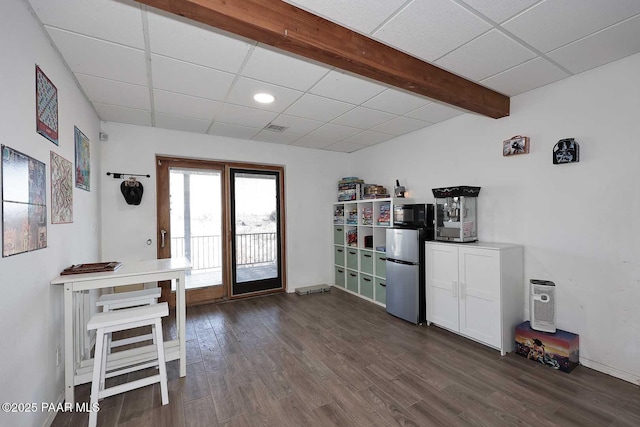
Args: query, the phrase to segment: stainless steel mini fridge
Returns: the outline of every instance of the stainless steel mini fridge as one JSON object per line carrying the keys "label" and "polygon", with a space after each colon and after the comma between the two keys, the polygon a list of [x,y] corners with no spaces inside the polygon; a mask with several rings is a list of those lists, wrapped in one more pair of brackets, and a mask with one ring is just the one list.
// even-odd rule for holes
{"label": "stainless steel mini fridge", "polygon": [[386,230],[386,309],[388,313],[415,324],[422,324],[425,320],[425,302],[424,261],[424,229],[393,228]]}

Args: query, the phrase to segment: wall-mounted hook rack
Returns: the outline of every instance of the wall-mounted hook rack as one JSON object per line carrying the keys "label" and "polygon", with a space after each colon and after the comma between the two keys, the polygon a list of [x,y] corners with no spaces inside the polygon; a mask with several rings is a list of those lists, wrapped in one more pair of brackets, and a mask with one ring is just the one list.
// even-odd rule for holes
{"label": "wall-mounted hook rack", "polygon": [[113,175],[114,180],[115,179],[125,179],[125,176],[132,176],[145,177],[150,178],[150,174],[136,174],[120,173],[110,172],[106,172],[107,177],[108,176]]}

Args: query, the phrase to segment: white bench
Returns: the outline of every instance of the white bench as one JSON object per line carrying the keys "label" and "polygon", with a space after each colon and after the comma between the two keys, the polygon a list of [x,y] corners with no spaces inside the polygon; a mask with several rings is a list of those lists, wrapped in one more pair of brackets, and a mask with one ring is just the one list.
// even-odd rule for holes
{"label": "white bench", "polygon": [[[161,318],[168,315],[168,304],[163,303],[99,313],[92,316],[87,326],[87,330],[96,330],[96,340],[90,400],[92,409],[100,399],[131,390],[160,382],[162,405],[168,404],[167,378]],[[152,362],[122,367],[106,373],[107,357],[107,341],[111,333],[145,326],[151,326],[158,360]],[[105,388],[105,378],[122,375],[135,371],[148,368],[158,365],[158,374],[108,388]],[[95,427],[97,423],[97,411],[90,411],[89,427]]]}
{"label": "white bench", "polygon": [[[135,291],[108,294],[104,294],[99,297],[96,303],[96,307],[102,307],[102,312],[107,312],[124,308],[129,308],[138,306],[156,304],[161,295],[161,290],[158,286],[154,288],[146,289]],[[107,353],[111,355],[111,349],[115,347],[151,340],[153,340],[153,334],[146,334],[114,341],[110,338],[108,342]]]}

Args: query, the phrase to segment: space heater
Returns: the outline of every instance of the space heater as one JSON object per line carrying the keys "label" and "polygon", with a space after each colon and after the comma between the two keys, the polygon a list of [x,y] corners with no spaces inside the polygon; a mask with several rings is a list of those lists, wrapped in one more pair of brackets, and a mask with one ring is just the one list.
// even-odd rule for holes
{"label": "space heater", "polygon": [[556,333],[556,306],[555,283],[550,281],[542,280],[530,279],[530,315],[531,319],[530,324],[531,328],[535,330],[553,333]]}

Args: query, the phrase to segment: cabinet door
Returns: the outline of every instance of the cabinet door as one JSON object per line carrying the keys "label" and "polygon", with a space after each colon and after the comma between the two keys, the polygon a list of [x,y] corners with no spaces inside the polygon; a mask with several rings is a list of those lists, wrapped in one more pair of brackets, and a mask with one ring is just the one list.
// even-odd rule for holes
{"label": "cabinet door", "polygon": [[353,248],[348,248],[346,257],[347,261],[347,268],[355,270],[358,270],[358,250]]}
{"label": "cabinet door", "polygon": [[501,344],[500,299],[500,251],[483,249],[459,247],[460,315],[460,333],[482,342],[499,348]]}
{"label": "cabinet door", "polygon": [[358,273],[351,271],[347,270],[346,284],[347,288],[348,289],[356,293],[358,293]]}
{"label": "cabinet door", "polygon": [[459,328],[458,301],[458,248],[451,245],[426,243],[426,274],[427,320],[434,323],[457,332]]}
{"label": "cabinet door", "polygon": [[360,250],[360,271],[364,273],[372,275],[373,273],[373,263],[374,261],[373,256],[373,252],[365,250]]}
{"label": "cabinet door", "polygon": [[337,245],[344,245],[345,241],[345,235],[344,226],[340,225],[338,226],[334,226],[334,244]]}
{"label": "cabinet door", "polygon": [[371,299],[375,298],[374,297],[374,284],[373,277],[369,275],[364,274],[360,274],[360,294]]}

